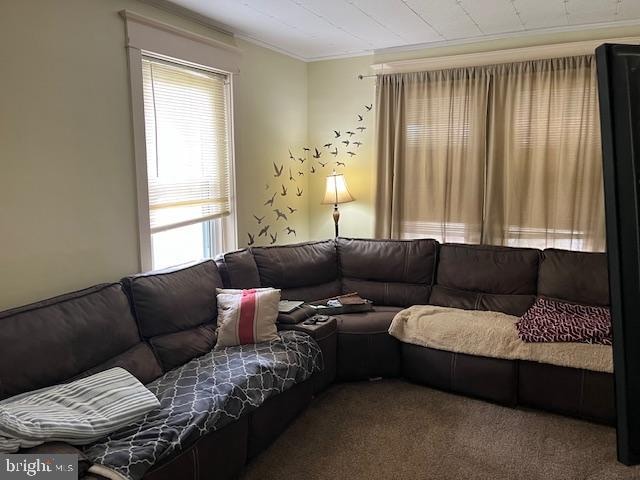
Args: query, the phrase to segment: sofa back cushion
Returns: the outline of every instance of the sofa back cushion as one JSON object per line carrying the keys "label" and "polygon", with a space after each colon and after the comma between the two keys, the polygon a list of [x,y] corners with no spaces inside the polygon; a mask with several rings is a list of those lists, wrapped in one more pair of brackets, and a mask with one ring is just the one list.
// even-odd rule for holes
{"label": "sofa back cushion", "polygon": [[130,296],[132,305],[143,337],[149,340],[165,372],[211,350],[215,344],[215,336],[217,313],[216,288],[222,288],[223,284],[214,260],[207,260],[202,262],[170,269],[139,274],[124,278],[123,282]]}
{"label": "sofa back cushion", "polygon": [[602,306],[609,306],[608,269],[606,253],[591,253],[570,251],[554,249],[547,249],[543,251],[538,280],[538,295],[549,298],[564,300],[570,302],[589,305]]}
{"label": "sofa back cushion", "polygon": [[221,277],[226,288],[241,289],[246,289],[255,288],[260,286],[260,278],[257,266],[252,253],[247,249],[243,249],[219,255],[215,260]]}
{"label": "sofa back cushion", "polygon": [[163,373],[150,347],[142,342],[127,298],[120,283],[99,285],[0,313],[0,348],[2,352],[0,366],[0,399],[25,392],[65,382],[69,380],[118,366],[123,368],[135,376],[143,383],[148,383]]}
{"label": "sofa back cushion", "polygon": [[398,306],[406,306],[428,303],[435,272],[438,242],[430,239],[410,240],[379,240],[338,238],[337,248],[342,280],[342,293],[355,292],[379,305]]}
{"label": "sofa back cushion", "polygon": [[520,316],[533,304],[537,290],[537,279],[541,252],[537,249],[455,244],[444,244],[440,247],[436,281],[430,299],[430,304],[459,308],[497,311]]}
{"label": "sofa back cushion", "polygon": [[335,296],[341,293],[336,249],[334,240],[303,243],[283,246],[263,247],[255,247],[251,249],[259,274],[261,286],[282,289],[282,299],[311,301]]}

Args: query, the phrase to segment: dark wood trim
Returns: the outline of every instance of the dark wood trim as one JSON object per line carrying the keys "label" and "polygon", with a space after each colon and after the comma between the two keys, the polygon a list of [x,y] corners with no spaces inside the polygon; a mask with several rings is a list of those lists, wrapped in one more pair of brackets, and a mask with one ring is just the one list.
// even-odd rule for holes
{"label": "dark wood trim", "polygon": [[640,463],[640,216],[640,192],[638,180],[638,164],[640,160],[640,46],[604,44],[596,49],[598,75],[603,161],[609,278],[614,342],[613,346],[617,416],[618,460],[628,465]]}

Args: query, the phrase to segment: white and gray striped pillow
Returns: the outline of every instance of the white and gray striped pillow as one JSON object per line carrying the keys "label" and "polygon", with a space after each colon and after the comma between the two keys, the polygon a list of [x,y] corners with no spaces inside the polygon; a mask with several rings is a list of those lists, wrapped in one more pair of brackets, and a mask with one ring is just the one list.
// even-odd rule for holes
{"label": "white and gray striped pillow", "polygon": [[23,448],[27,448],[51,441],[61,441],[76,445],[89,444],[131,423],[160,405],[158,399],[133,376],[119,366],[73,382],[19,395],[0,402],[0,453],[11,453]]}

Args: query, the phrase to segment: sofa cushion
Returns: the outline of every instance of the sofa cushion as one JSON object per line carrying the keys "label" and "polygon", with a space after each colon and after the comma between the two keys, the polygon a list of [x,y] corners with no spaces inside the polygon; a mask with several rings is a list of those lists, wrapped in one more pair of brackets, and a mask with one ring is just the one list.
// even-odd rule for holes
{"label": "sofa cushion", "polygon": [[99,285],[0,313],[0,347],[2,351],[2,361],[0,365],[0,399],[33,390],[57,384],[116,366],[122,366],[143,383],[148,383],[161,374],[161,369],[149,347],[141,341],[129,303],[120,283]]}
{"label": "sofa cushion", "polygon": [[510,315],[519,316],[523,315],[531,306],[535,300],[535,295],[496,295],[448,288],[436,284],[432,289],[429,303],[434,305],[465,309],[482,310],[502,312]]}
{"label": "sofa cushion", "polygon": [[469,309],[490,310],[520,316],[534,303],[537,286],[538,269],[541,252],[535,249],[502,247],[479,245],[443,244],[440,248],[436,284],[432,290],[429,303],[442,306]]}
{"label": "sofa cushion", "polygon": [[481,245],[444,244],[440,247],[437,277],[437,284],[443,286],[455,289],[495,294],[526,294],[535,295],[537,290],[538,267],[541,255],[540,251],[535,249],[489,246]]}
{"label": "sofa cushion", "polygon": [[244,249],[219,255],[215,260],[224,284],[225,288],[244,289],[260,287],[260,278],[256,263],[250,250]]}
{"label": "sofa cushion", "polygon": [[409,240],[378,240],[339,238],[336,242],[342,277],[342,293],[355,292],[379,305],[407,306],[427,303],[430,293],[430,287],[434,279],[437,251],[437,242],[431,239]]}
{"label": "sofa cushion", "polygon": [[216,348],[220,348],[239,345],[273,341],[277,339],[276,321],[278,317],[278,308],[280,300],[280,290],[268,288],[242,290],[230,289],[218,289],[217,299],[218,303],[218,343]]}
{"label": "sofa cushion", "polygon": [[543,251],[542,261],[540,266],[538,282],[538,295],[582,304],[604,306],[609,305],[608,272],[607,258],[605,253],[595,253],[577,252],[554,249],[548,249]]}
{"label": "sofa cushion", "polygon": [[284,246],[262,247],[253,247],[251,251],[257,265],[262,286],[284,289],[289,289],[327,284],[338,280],[338,263],[334,240],[327,241],[313,242]]}
{"label": "sofa cushion", "polygon": [[334,297],[341,294],[341,282],[337,279],[330,282],[321,284],[296,288],[289,288],[283,289],[281,294],[283,299],[294,300],[300,300],[308,302]]}
{"label": "sofa cushion", "polygon": [[[223,284],[216,265],[212,259],[197,263],[164,270],[139,274],[124,278],[123,281],[131,298],[131,302],[143,337],[149,340],[165,371],[169,370],[211,350],[215,343],[215,330],[217,314],[216,288],[222,288]],[[189,332],[182,335],[174,335],[182,332]]]}

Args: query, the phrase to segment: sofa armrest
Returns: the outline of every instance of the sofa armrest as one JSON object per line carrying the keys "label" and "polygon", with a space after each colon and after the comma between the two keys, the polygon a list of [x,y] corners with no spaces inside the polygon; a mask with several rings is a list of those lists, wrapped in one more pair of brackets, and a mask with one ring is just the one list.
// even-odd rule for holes
{"label": "sofa armrest", "polygon": [[78,478],[84,478],[84,476],[88,471],[92,464],[92,463],[84,454],[84,453],[75,446],[64,442],[59,442],[49,442],[33,447],[21,450],[20,453],[27,454],[34,454],[38,455],[43,454],[69,454],[78,456]]}
{"label": "sofa armrest", "polygon": [[291,330],[300,331],[308,334],[317,341],[324,339],[334,334],[337,329],[337,321],[335,317],[330,317],[326,322],[313,324],[314,325],[306,325],[302,323],[291,324],[289,323],[277,323],[278,330]]}
{"label": "sofa armrest", "polygon": [[308,305],[305,304],[301,306],[288,313],[279,313],[277,320],[278,324],[297,324],[316,314],[316,310]]}

